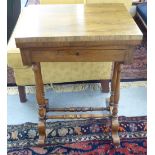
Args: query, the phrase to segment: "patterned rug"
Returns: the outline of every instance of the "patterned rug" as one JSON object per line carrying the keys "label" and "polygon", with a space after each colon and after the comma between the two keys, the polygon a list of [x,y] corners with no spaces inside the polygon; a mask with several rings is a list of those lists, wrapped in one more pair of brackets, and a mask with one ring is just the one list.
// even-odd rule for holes
{"label": "patterned rug", "polygon": [[37,141],[38,137],[37,124],[31,123],[27,123],[20,125],[8,125],[8,136],[7,134],[8,141],[8,155],[50,155],[54,154],[69,155],[125,155],[147,155],[147,119],[146,115],[141,117],[119,117],[120,126],[119,129],[119,134],[121,141],[120,147],[116,148],[112,145],[111,136],[110,119],[86,120],[66,121],[50,123],[48,121],[46,132],[47,136],[47,140],[45,146],[38,146]]}

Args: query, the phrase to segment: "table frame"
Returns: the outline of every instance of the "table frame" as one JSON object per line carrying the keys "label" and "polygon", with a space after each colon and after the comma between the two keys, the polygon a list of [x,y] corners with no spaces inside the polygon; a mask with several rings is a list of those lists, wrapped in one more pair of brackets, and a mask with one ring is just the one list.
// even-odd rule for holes
{"label": "table frame", "polygon": [[[130,21],[129,27],[127,27],[127,34],[125,33],[118,35],[113,35],[113,31],[108,36],[103,34],[101,35],[95,35],[95,31],[93,31],[94,35],[78,36],[74,35],[70,37],[49,37],[43,36],[39,34],[38,37],[32,37],[28,38],[23,36],[26,34],[20,34],[16,39],[16,44],[19,49],[20,47],[21,56],[23,64],[27,66],[32,66],[34,73],[36,85],[36,96],[39,108],[38,115],[39,113],[39,121],[38,125],[39,135],[39,144],[44,144],[46,139],[46,119],[75,119],[102,118],[109,117],[111,118],[112,136],[112,141],[115,146],[119,146],[120,142],[120,139],[118,135],[119,124],[118,119],[118,105],[120,93],[120,82],[121,64],[131,64],[133,57],[133,53],[135,46],[141,43],[142,37],[141,33],[137,29],[136,25],[132,21],[130,16],[126,16]],[[44,94],[44,87],[41,70],[41,62],[114,62],[113,71],[111,86],[111,94],[110,98],[106,100],[108,106],[99,108],[91,107],[82,107],[60,108],[50,108],[48,104],[48,99],[45,99]],[[69,115],[65,115],[49,116],[47,112],[53,112],[58,111],[65,112],[96,111],[105,111],[103,110],[109,111],[109,114],[97,114]],[[135,28],[135,34],[128,31],[130,27]],[[116,7],[120,7],[123,11],[125,14],[127,10],[123,9],[121,4]],[[100,7],[100,5],[96,5],[95,7]],[[90,9],[94,8],[90,5]],[[115,24],[118,26],[120,24]]]}
{"label": "table frame", "polygon": [[[81,42],[81,47],[78,42],[76,43],[69,43],[69,47],[67,44],[60,44],[60,46],[53,43],[49,45],[47,42],[47,47],[43,46],[44,47],[34,47],[37,45],[33,44],[35,46],[30,48],[28,47],[24,48],[20,48],[22,60],[24,65],[31,66],[34,72],[35,79],[36,85],[36,96],[39,108],[38,115],[39,113],[39,124],[38,122],[39,139],[38,143],[42,145],[45,143],[46,137],[46,119],[84,119],[93,118],[95,119],[111,117],[112,139],[113,143],[116,147],[120,145],[120,139],[118,135],[119,124],[118,119],[118,105],[120,93],[120,82],[121,64],[130,64],[132,61],[133,57],[132,57],[134,49],[137,44],[137,41],[133,42],[127,41],[118,42],[120,41],[110,41],[108,42],[104,41],[102,42]],[[44,94],[44,87],[41,70],[41,62],[81,62],[86,62],[110,62],[109,61],[114,63],[113,68],[113,73],[111,83],[111,94],[110,98],[106,100],[107,106],[105,107],[101,107],[97,108],[93,107],[86,107],[56,108],[50,108],[48,105],[48,99],[45,99]],[[98,114],[94,115],[90,114],[76,115],[65,115],[49,116],[47,112],[52,112],[59,111],[63,112],[70,111],[68,112],[93,111],[102,111],[105,110],[110,112],[106,115],[104,114]],[[17,42],[17,46],[20,46]]]}
{"label": "table frame", "polygon": [[[114,69],[112,78],[111,89],[111,94],[110,99],[107,100],[108,105],[104,108],[94,108],[88,107],[78,108],[60,108],[54,109],[48,107],[48,101],[44,96],[44,88],[41,71],[41,67],[40,63],[33,63],[33,69],[35,77],[36,85],[36,97],[38,102],[39,108],[39,122],[38,126],[39,132],[39,144],[44,144],[46,136],[46,131],[45,133],[46,127],[46,120],[49,119],[74,119],[85,118],[83,119],[92,118],[100,118],[111,117],[112,123],[112,136],[113,142],[115,145],[119,145],[120,144],[120,140],[118,134],[118,130],[119,126],[117,112],[118,114],[118,105],[120,90],[120,75],[121,69],[120,71],[121,63],[119,62],[115,62],[114,65]],[[110,112],[110,114],[108,115],[103,114],[97,115],[99,114],[93,115],[88,114],[80,115],[64,115],[50,116],[46,116],[47,112],[54,111],[61,111],[65,112],[68,111],[72,112],[87,111],[100,111],[102,110],[106,110]]]}
{"label": "table frame", "polygon": [[[26,65],[32,66],[34,73],[36,85],[36,96],[39,108],[39,121],[38,125],[39,135],[39,144],[44,144],[46,137],[46,119],[77,119],[84,118],[82,119],[95,118],[101,118],[110,117],[112,125],[111,124],[112,130],[112,141],[115,146],[119,146],[120,140],[118,134],[119,123],[118,120],[118,106],[120,90],[120,80],[121,64],[125,63],[127,64],[131,62],[132,58],[133,50],[134,46],[121,44],[115,44],[117,43],[111,44],[110,41],[108,45],[103,42],[102,45],[97,46],[91,43],[87,43],[86,46],[79,46],[61,47],[48,47],[38,48],[31,47],[33,48],[28,48],[20,49],[23,62]],[[47,62],[51,62],[49,61],[60,62],[58,61],[65,62],[67,61],[72,62],[85,61],[99,62],[106,61],[104,62],[110,61],[114,62],[112,79],[111,86],[111,94],[110,98],[106,102],[108,103],[106,107],[101,107],[97,108],[93,107],[82,107],[60,108],[49,108],[48,104],[48,100],[44,96],[44,87],[41,70],[41,66],[40,62]],[[52,112],[59,111],[63,112],[70,111],[68,112],[93,111],[103,111],[104,110],[110,111],[108,115],[103,114],[99,114],[93,115],[94,114],[72,115],[65,115],[49,116],[47,112]]]}
{"label": "table frame", "polygon": [[108,117],[106,116],[112,117],[112,135],[113,141],[115,145],[119,145],[120,141],[119,137],[118,136],[118,128],[119,126],[117,114],[118,112],[119,91],[120,83],[120,67],[121,63],[115,62],[114,66],[114,70],[113,75],[111,87],[111,93],[110,100],[107,102],[111,104],[109,104],[106,109],[105,107],[104,109],[98,108],[100,110],[108,110],[112,113],[109,115],[90,115],[88,114],[79,116],[77,115],[59,116],[47,117],[46,114],[47,112],[52,111],[72,111],[70,112],[79,111],[95,111],[98,109],[92,108],[88,109],[82,108],[79,110],[78,110],[75,108],[71,108],[67,110],[65,109],[49,109],[48,106],[48,99],[47,101],[44,97],[44,88],[41,71],[40,63],[34,63],[33,65],[33,69],[35,77],[36,85],[36,95],[39,106],[39,117],[40,121],[38,125],[39,133],[39,144],[43,144],[45,140],[46,134],[45,130],[46,130],[45,120],[48,119],[67,119],[90,118],[101,118]]}

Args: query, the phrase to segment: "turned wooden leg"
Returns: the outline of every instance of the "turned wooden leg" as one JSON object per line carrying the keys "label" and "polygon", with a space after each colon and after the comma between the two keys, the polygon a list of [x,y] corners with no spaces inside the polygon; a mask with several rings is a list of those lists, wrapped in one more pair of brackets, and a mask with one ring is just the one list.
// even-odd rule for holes
{"label": "turned wooden leg", "polygon": [[114,64],[112,79],[111,82],[111,90],[110,94],[111,92],[110,98],[107,98],[106,101],[106,106],[108,107],[109,106],[113,106],[114,100],[114,94],[116,82],[117,76],[117,70],[116,66],[117,68],[117,63]]}
{"label": "turned wooden leg", "polygon": [[113,116],[117,116],[118,110],[118,105],[120,93],[120,79],[121,65],[120,63],[117,63],[117,77],[115,86],[114,95],[114,103],[113,107],[114,105],[113,112]]}
{"label": "turned wooden leg", "polygon": [[18,86],[19,98],[21,103],[22,102],[23,103],[27,101],[26,97],[25,86]]}
{"label": "turned wooden leg", "polygon": [[112,80],[111,87],[110,105],[112,106],[112,137],[114,145],[119,146],[120,144],[120,139],[118,135],[118,131],[119,125],[117,113],[118,113],[118,105],[120,90],[120,70],[121,72],[120,65],[122,64],[115,62],[114,64],[114,68]]}
{"label": "turned wooden leg", "polygon": [[101,81],[102,92],[104,93],[108,93],[109,91],[109,80],[101,80],[100,83]]}
{"label": "turned wooden leg", "polygon": [[46,133],[46,107],[48,103],[48,99],[47,101],[44,97],[44,87],[42,77],[40,63],[34,63],[32,67],[33,67],[34,74],[35,78],[36,86],[36,96],[39,108],[39,112],[38,110],[39,116],[38,130],[39,132],[39,139],[38,143],[40,144],[44,144],[45,143]]}

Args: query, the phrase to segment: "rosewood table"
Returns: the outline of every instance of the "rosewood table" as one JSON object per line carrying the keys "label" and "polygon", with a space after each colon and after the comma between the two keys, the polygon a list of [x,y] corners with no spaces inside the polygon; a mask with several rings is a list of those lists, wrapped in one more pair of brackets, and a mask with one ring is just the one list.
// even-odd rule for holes
{"label": "rosewood table", "polygon": [[[46,137],[46,119],[76,119],[99,118],[110,117],[112,121],[112,138],[113,142],[116,146],[119,145],[120,141],[118,134],[118,129],[119,125],[118,118],[118,106],[120,87],[120,80],[121,64],[128,64],[132,62],[132,57],[135,46],[141,43],[142,38],[142,34],[123,4],[89,4],[87,5],[79,4],[69,5],[40,5],[30,6],[24,10],[20,16],[14,33],[15,33],[16,46],[20,49],[23,65],[32,66],[34,72],[36,85],[36,96],[39,107],[39,121],[38,125],[39,135],[39,144],[44,144]],[[48,101],[44,96],[44,87],[42,77],[40,62],[114,62],[113,73],[111,87],[111,95],[108,101],[109,104],[105,107],[98,107],[100,108],[90,107],[52,108],[48,107]],[[52,112],[59,111],[63,112],[70,111],[68,112],[91,111],[102,111],[105,110],[109,111],[109,114],[93,114],[60,115],[54,116],[48,115],[48,112]]]}

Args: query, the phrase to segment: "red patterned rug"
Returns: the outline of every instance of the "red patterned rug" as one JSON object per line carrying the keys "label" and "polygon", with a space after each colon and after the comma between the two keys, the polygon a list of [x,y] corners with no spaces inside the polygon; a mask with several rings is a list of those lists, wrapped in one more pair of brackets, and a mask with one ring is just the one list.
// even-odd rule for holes
{"label": "red patterned rug", "polygon": [[146,115],[141,117],[119,117],[120,126],[119,129],[119,134],[121,141],[120,147],[116,148],[113,145],[111,139],[111,130],[110,126],[111,124],[109,119],[89,120],[66,121],[50,123],[47,123],[46,129],[47,139],[45,146],[38,146],[37,142],[38,136],[37,124],[31,123],[27,123],[20,125],[8,125],[8,155],[50,155],[54,154],[69,155],[147,155],[147,119]]}

